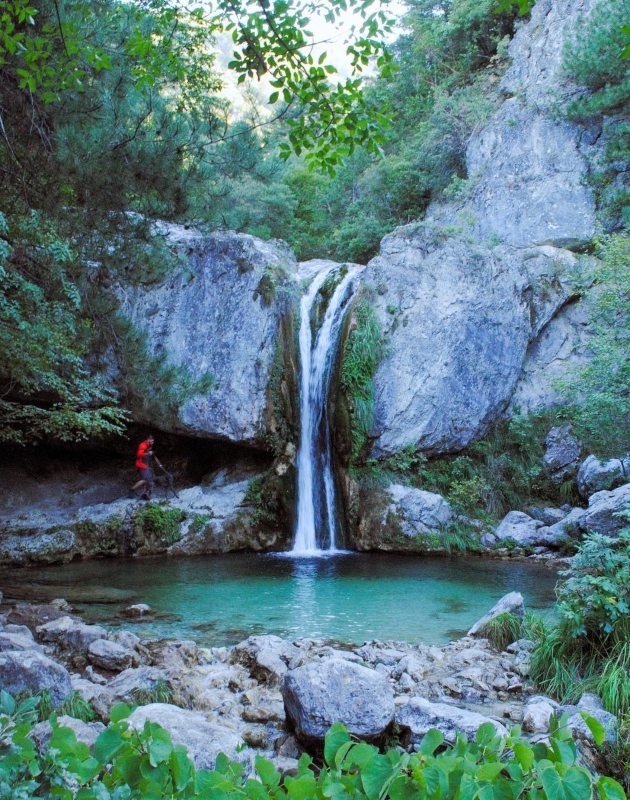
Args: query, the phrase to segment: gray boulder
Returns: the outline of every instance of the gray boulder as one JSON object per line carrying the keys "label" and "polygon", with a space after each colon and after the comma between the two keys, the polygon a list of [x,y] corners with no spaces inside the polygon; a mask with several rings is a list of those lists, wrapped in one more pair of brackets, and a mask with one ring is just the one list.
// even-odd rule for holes
{"label": "gray boulder", "polygon": [[578,702],[576,712],[569,717],[567,725],[576,740],[594,745],[594,736],[580,712],[585,712],[602,724],[605,732],[605,742],[612,743],[616,742],[617,738],[618,720],[616,716],[606,711],[600,698],[596,694],[584,693]]}
{"label": "gray boulder", "polygon": [[528,698],[523,713],[523,730],[530,733],[546,733],[549,729],[549,723],[550,719],[553,714],[558,714],[559,704],[554,700],[545,696],[539,695]]}
{"label": "gray boulder", "polygon": [[306,744],[321,745],[327,731],[334,722],[342,722],[353,736],[370,741],[376,740],[381,737],[393,721],[395,712],[393,691],[388,679],[378,672],[343,659],[333,658],[307,664],[289,672],[283,678],[281,689],[288,720],[294,727],[298,738]]}
{"label": "gray boulder", "polygon": [[168,683],[168,676],[164,671],[156,667],[146,666],[126,669],[107,683],[107,690],[111,692],[116,702],[132,702],[134,691],[139,690],[145,692],[153,691],[156,687],[158,683]]}
{"label": "gray boulder", "polygon": [[119,672],[132,666],[137,660],[137,654],[133,651],[116,642],[105,639],[97,639],[90,644],[88,648],[88,658],[92,664],[107,670],[112,671]]}
{"label": "gray boulder", "polygon": [[88,649],[92,642],[107,637],[107,631],[102,627],[95,625],[88,625],[69,616],[65,616],[36,627],[36,631],[41,641],[54,644],[71,651],[83,651]]}
{"label": "gray boulder", "polygon": [[467,634],[469,636],[474,636],[479,634],[485,625],[493,619],[504,613],[510,613],[518,617],[524,618],[524,599],[521,593],[517,592],[510,592],[502,597],[489,612],[476,622],[470,629]]}
{"label": "gray boulder", "polygon": [[22,628],[22,630],[12,631],[5,629],[0,630],[0,651],[15,650],[15,651],[36,650],[41,652],[44,649],[36,643],[29,629],[22,626],[7,626],[15,628]]}
{"label": "gray boulder", "polygon": [[231,653],[230,660],[232,664],[241,664],[249,671],[251,676],[262,683],[272,686],[276,686],[289,669],[288,665],[300,652],[298,648],[277,636],[271,635],[262,635],[260,636],[251,636],[246,640],[235,646]]}
{"label": "gray boulder", "polygon": [[453,514],[451,506],[441,495],[398,484],[392,484],[386,489],[393,502],[388,510],[396,515],[402,531],[407,536],[411,537],[440,529],[452,519]]}
{"label": "gray boulder", "polygon": [[66,715],[58,716],[58,724],[62,727],[70,728],[75,734],[78,741],[88,745],[91,749],[99,735],[104,731],[106,727],[103,723],[97,722],[93,722],[87,723]]}
{"label": "gray boulder", "polygon": [[552,428],[546,436],[546,449],[543,459],[545,466],[550,474],[552,482],[559,484],[576,474],[578,468],[579,458],[582,450],[582,446],[578,439],[571,432],[571,425]]}
{"label": "gray boulder", "polygon": [[577,477],[578,491],[583,498],[587,499],[593,494],[600,491],[613,489],[617,485],[628,482],[630,475],[630,459],[611,459],[603,463],[593,455],[589,455],[580,466]]}
{"label": "gray boulder", "polygon": [[433,703],[423,698],[415,697],[396,711],[396,721],[400,727],[410,731],[412,744],[418,744],[431,728],[436,728],[442,732],[446,741],[453,743],[458,732],[464,733],[469,741],[473,741],[477,731],[482,724],[489,722],[493,724],[498,735],[507,737],[508,731],[501,723],[477,713],[445,703]]}
{"label": "gray boulder", "polygon": [[160,427],[197,436],[255,444],[266,429],[267,391],[280,319],[295,296],[297,263],[289,248],[281,242],[265,242],[252,236],[228,231],[204,235],[181,226],[159,223],[158,227],[169,245],[180,254],[184,263],[181,269],[169,273],[161,284],[149,286],[125,286],[118,289],[122,310],[139,330],[147,334],[150,354],[166,353],[170,364],[186,367],[194,380],[210,371],[214,380],[208,391],[188,399],[179,411],[177,421],[172,426],[163,419],[158,420]]}
{"label": "gray boulder", "polygon": [[137,708],[128,719],[131,729],[142,730],[147,719],[165,728],[170,734],[174,745],[184,745],[197,769],[214,769],[218,753],[225,753],[231,761],[244,761],[247,757],[240,750],[244,743],[240,736],[228,727],[210,723],[202,713],[188,710],[169,704],[154,703]]}
{"label": "gray boulder", "polygon": [[72,687],[69,673],[66,669],[41,653],[31,649],[23,651],[5,651],[0,653],[0,687],[11,694],[15,694],[25,691],[36,693],[45,689],[49,691],[53,705],[57,707],[72,694]]}
{"label": "gray boulder", "polygon": [[590,533],[598,533],[610,536],[616,536],[621,528],[625,527],[628,523],[618,516],[619,512],[623,511],[630,502],[630,482],[612,491],[601,491],[594,494],[589,498],[589,505],[579,522],[581,528]]}
{"label": "gray boulder", "polygon": [[525,513],[516,511],[510,511],[503,519],[493,534],[500,543],[507,540],[513,541],[522,546],[531,546],[539,543],[539,537],[538,532],[540,528],[544,527],[542,522],[534,519]]}

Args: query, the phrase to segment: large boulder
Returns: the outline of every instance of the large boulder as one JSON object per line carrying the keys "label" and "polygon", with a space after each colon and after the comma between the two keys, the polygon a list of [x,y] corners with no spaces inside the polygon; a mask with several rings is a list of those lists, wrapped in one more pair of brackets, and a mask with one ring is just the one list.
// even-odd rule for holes
{"label": "large boulder", "polygon": [[622,484],[627,482],[630,477],[630,458],[617,458],[611,459],[603,463],[591,453],[580,466],[577,477],[578,491],[583,498],[587,499],[594,493],[615,488]]}
{"label": "large boulder", "polygon": [[503,519],[495,531],[494,535],[499,542],[508,541],[512,541],[521,546],[530,546],[538,543],[539,538],[538,534],[538,530],[544,526],[544,523],[531,517],[523,512],[514,511],[510,511]]}
{"label": "large boulder", "polygon": [[75,542],[75,533],[67,529],[56,530],[49,532],[32,532],[28,528],[21,532],[16,531],[8,535],[2,536],[0,540],[0,562],[7,562],[20,565],[34,562],[39,563],[53,563],[67,560],[63,557],[72,552]]}
{"label": "large boulder", "polygon": [[489,612],[476,622],[470,629],[467,634],[469,636],[474,636],[481,633],[483,636],[483,629],[490,621],[503,614],[510,613],[520,618],[524,618],[524,599],[521,593],[517,592],[510,592],[502,597]]}
{"label": "large boulder", "polygon": [[553,427],[548,433],[546,439],[546,449],[543,459],[545,466],[549,472],[552,482],[559,484],[575,475],[578,469],[579,459],[582,449],[580,441],[571,433],[571,425]]}
{"label": "large boulder", "polygon": [[397,484],[392,484],[386,489],[393,502],[389,510],[397,516],[402,532],[407,536],[411,537],[440,529],[452,519],[453,513],[450,504],[439,494]]}
{"label": "large boulder", "polygon": [[469,741],[474,741],[477,731],[482,724],[489,722],[494,726],[498,735],[507,737],[508,731],[501,723],[477,713],[445,703],[434,703],[424,698],[414,697],[396,712],[396,721],[401,728],[409,730],[412,744],[418,744],[430,729],[436,728],[442,732],[446,741],[453,743],[459,732],[464,733]]}
{"label": "large boulder", "polygon": [[147,334],[148,349],[152,355],[167,354],[169,364],[185,367],[194,380],[208,373],[212,375],[212,385],[208,390],[187,400],[172,425],[162,418],[153,421],[161,428],[202,437],[223,439],[250,444],[258,443],[266,428],[267,392],[280,320],[292,301],[292,292],[282,291],[282,287],[296,287],[297,262],[290,249],[281,242],[266,242],[244,234],[221,232],[206,236],[181,226],[161,224],[159,228],[168,243],[182,258],[182,267],[168,275],[161,284],[140,287],[128,285],[118,289],[122,310],[139,330]]}
{"label": "large boulder", "polygon": [[159,724],[169,732],[174,745],[184,745],[197,769],[214,769],[218,755],[223,752],[231,761],[242,761],[247,757],[241,752],[244,743],[240,736],[228,727],[210,723],[202,713],[183,709],[170,704],[155,703],[137,708],[128,719],[130,727],[136,730],[142,730],[146,720]]}
{"label": "large boulder", "polygon": [[97,639],[90,644],[88,648],[88,657],[91,663],[106,670],[120,672],[129,668],[136,662],[138,657],[136,652],[118,643],[105,639]]}
{"label": "large boulder", "polygon": [[379,739],[393,722],[395,709],[393,691],[386,677],[378,672],[338,657],[310,663],[289,672],[284,676],[281,686],[287,716],[301,742],[315,746],[321,745],[328,730],[335,721],[345,725],[351,734],[361,739],[372,741]]}
{"label": "large boulder", "polygon": [[0,653],[0,687],[11,694],[17,694],[24,691],[37,693],[46,688],[49,692],[53,706],[57,707],[72,694],[72,687],[69,673],[65,668],[41,653],[31,649],[23,651],[5,651]]}
{"label": "large boulder", "polygon": [[627,526],[627,522],[618,515],[630,504],[630,482],[611,491],[600,491],[590,496],[588,507],[579,521],[580,526],[585,532],[596,533],[612,536],[617,535],[620,529]]}

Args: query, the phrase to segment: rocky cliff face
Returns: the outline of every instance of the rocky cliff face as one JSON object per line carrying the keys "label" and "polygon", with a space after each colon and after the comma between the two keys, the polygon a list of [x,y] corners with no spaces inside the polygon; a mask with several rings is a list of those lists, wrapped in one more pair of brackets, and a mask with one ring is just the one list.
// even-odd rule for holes
{"label": "rocky cliff face", "polygon": [[595,234],[596,203],[586,180],[590,164],[597,156],[596,133],[558,119],[557,109],[577,91],[562,74],[562,51],[567,34],[595,3],[589,0],[540,0],[510,46],[511,65],[500,84],[502,102],[486,127],[470,141],[467,153],[468,176],[465,200],[431,208],[424,223],[402,227],[383,240],[381,252],[367,267],[363,280],[372,290],[376,309],[391,350],[377,371],[373,454],[380,457],[412,444],[432,453],[458,450],[486,433],[507,408],[536,409],[555,400],[554,380],[583,358],[587,337],[585,307],[578,303],[573,281],[581,269],[579,253]]}
{"label": "rocky cliff face", "polygon": [[[183,405],[176,420],[147,420],[163,429],[204,438],[223,439],[261,447],[270,427],[271,399],[268,395],[281,322],[290,312],[298,292],[296,275],[297,262],[289,248],[281,242],[265,242],[248,235],[224,232],[206,236],[179,226],[160,224],[159,230],[182,257],[182,267],[157,286],[137,288],[128,286],[119,288],[123,311],[140,331],[147,333],[149,350],[154,355],[167,354],[169,363],[184,366],[195,381],[208,372],[214,380],[206,394],[193,396]],[[291,343],[284,342],[281,347],[288,352]]]}

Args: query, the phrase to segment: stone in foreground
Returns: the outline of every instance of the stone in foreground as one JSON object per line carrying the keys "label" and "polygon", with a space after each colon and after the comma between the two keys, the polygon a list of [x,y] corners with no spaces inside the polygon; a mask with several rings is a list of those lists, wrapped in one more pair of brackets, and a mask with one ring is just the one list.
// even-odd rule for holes
{"label": "stone in foreground", "polygon": [[147,719],[165,728],[170,734],[174,745],[184,745],[197,769],[214,769],[217,757],[222,751],[232,761],[244,761],[245,755],[239,751],[243,746],[243,740],[232,730],[226,727],[210,723],[201,712],[191,711],[169,704],[155,703],[137,708],[128,719],[130,727],[136,730],[142,730]]}
{"label": "stone in foreground", "polygon": [[443,703],[433,703],[423,698],[413,698],[397,712],[396,721],[400,727],[409,729],[412,744],[418,744],[431,728],[436,728],[442,732],[446,741],[453,743],[458,732],[464,733],[469,741],[473,741],[477,731],[482,724],[489,722],[493,724],[498,734],[502,736],[508,736],[508,730],[500,723],[483,715]]}
{"label": "stone in foreground", "polygon": [[491,610],[473,625],[467,633],[468,637],[478,635],[485,625],[497,617],[505,613],[510,613],[522,618],[524,615],[524,597],[518,592],[510,592],[502,597]]}
{"label": "stone in foreground", "polygon": [[281,689],[288,718],[294,727],[298,738],[306,744],[321,745],[330,726],[337,721],[344,724],[352,735],[364,740],[373,741],[380,738],[393,721],[395,712],[393,691],[388,681],[381,673],[342,659],[333,658],[324,661],[311,663],[288,672],[282,682]]}
{"label": "stone in foreground", "polygon": [[0,688],[14,695],[26,691],[37,693],[46,688],[49,692],[53,706],[57,707],[72,694],[72,689],[70,676],[66,669],[42,654],[33,650],[24,651],[7,651],[0,654]]}
{"label": "stone in foreground", "polygon": [[289,662],[299,654],[299,650],[292,644],[275,635],[250,636],[250,637],[236,646],[231,655],[231,663],[243,665],[249,671],[251,676],[262,683],[272,686],[277,685],[281,678],[287,673]]}

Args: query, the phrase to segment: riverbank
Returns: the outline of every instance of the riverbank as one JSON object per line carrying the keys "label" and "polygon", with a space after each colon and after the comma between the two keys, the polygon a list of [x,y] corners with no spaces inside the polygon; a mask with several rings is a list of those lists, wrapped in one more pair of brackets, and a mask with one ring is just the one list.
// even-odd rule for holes
{"label": "riverbank", "polygon": [[[100,626],[84,624],[61,599],[49,605],[20,604],[0,609],[0,682],[8,692],[48,690],[56,707],[79,695],[96,717],[88,723],[70,722],[79,737],[91,743],[108,721],[111,708],[120,701],[139,706],[130,719],[136,727],[148,718],[169,730],[175,744],[185,744],[197,767],[213,767],[218,751],[251,765],[257,754],[272,759],[281,773],[294,773],[301,752],[316,752],[330,723],[341,721],[359,737],[412,750],[429,727],[438,727],[449,741],[460,730],[471,740],[482,723],[490,721],[501,735],[518,723],[530,737],[546,733],[552,711],[570,713],[569,726],[588,752],[593,738],[578,712],[584,707],[599,718],[613,737],[616,722],[592,696],[585,696],[578,706],[561,707],[551,699],[538,697],[529,678],[530,640],[513,641],[500,652],[477,633],[437,647],[398,641],[372,641],[356,646],[309,638],[291,641],[270,635],[252,636],[233,647],[204,648],[189,640],[141,640],[128,628],[112,633]],[[509,607],[517,614],[522,613],[522,599]],[[136,606],[127,613],[142,615],[148,609]]]}

